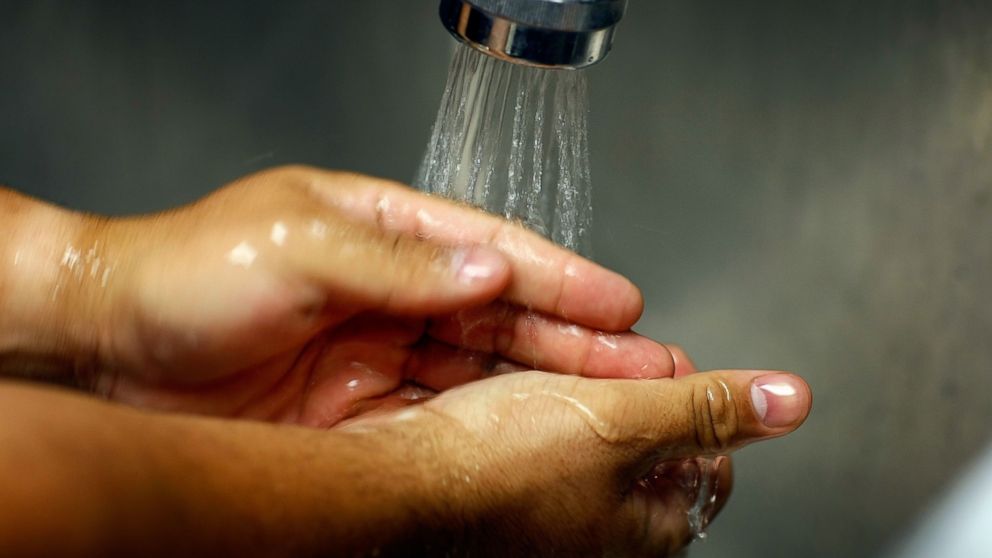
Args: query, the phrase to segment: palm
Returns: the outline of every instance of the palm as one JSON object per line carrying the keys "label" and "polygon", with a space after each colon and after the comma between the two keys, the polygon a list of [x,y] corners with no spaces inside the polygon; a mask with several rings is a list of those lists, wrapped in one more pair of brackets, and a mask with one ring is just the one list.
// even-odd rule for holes
{"label": "palm", "polygon": [[[137,379],[132,373],[119,375],[113,390],[106,394],[115,399],[140,403],[147,406],[217,415],[327,427],[368,410],[418,399],[448,387],[445,383],[458,378],[441,378],[435,372],[456,369],[471,373],[464,365],[470,356],[434,343],[425,335],[426,321],[366,315],[360,315],[319,332],[286,349],[279,348],[271,355],[230,370],[220,378],[203,384],[173,387],[153,381]],[[188,354],[182,360],[213,360],[210,355]]]}

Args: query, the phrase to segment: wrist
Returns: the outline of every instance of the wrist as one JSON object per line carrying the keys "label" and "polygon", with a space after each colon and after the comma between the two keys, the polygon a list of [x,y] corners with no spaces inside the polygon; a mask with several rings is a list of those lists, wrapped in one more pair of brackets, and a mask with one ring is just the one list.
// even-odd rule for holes
{"label": "wrist", "polygon": [[312,447],[316,447],[318,438],[324,462],[322,466],[306,468],[312,477],[293,488],[302,509],[309,510],[308,517],[316,546],[299,550],[316,555],[374,555],[391,556],[443,554],[429,551],[450,542],[448,518],[441,509],[448,496],[448,482],[439,482],[437,461],[424,455],[427,445],[402,424],[384,428],[352,432],[348,431],[312,432],[306,435],[314,435]]}
{"label": "wrist", "polygon": [[[363,523],[371,528],[364,536],[365,541],[375,541],[382,556],[450,556],[454,548],[474,555],[479,531],[486,529],[479,520],[491,511],[481,495],[493,492],[492,479],[480,474],[478,455],[471,449],[465,447],[464,431],[435,413],[425,412],[418,406],[400,411],[398,416],[371,417],[362,420],[362,426],[347,426],[331,432],[335,436],[345,434],[344,443],[339,439],[326,439],[335,447],[352,445],[365,448],[364,457],[352,460],[352,478],[366,477],[365,487],[357,491],[372,515]],[[358,546],[349,554],[362,555],[371,549]],[[334,457],[337,452],[331,451],[327,455]]]}
{"label": "wrist", "polygon": [[[409,554],[412,548],[422,548],[430,523],[424,519],[428,504],[425,487],[418,463],[412,460],[408,446],[389,435],[314,430],[292,426],[276,426],[247,422],[176,418],[175,423],[187,423],[176,431],[170,429],[169,439],[181,438],[189,465],[178,470],[179,477],[165,480],[162,484],[184,487],[171,493],[181,498],[158,508],[183,509],[188,516],[196,519],[187,532],[193,547],[210,547],[242,554],[363,556],[378,553],[384,556]],[[174,474],[175,456],[163,453],[164,465]],[[250,540],[251,547],[239,546]]]}
{"label": "wrist", "polygon": [[95,219],[50,205],[8,190],[0,189],[0,278],[0,375],[13,375],[69,381],[74,370],[90,361],[98,338],[97,302],[89,299],[92,283],[101,281],[94,256],[80,245],[87,235],[91,236]]}

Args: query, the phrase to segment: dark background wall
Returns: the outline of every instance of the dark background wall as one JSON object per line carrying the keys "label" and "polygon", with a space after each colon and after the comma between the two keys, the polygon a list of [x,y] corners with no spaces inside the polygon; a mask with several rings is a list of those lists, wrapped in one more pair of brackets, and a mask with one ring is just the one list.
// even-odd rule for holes
{"label": "dark background wall", "polygon": [[[597,259],[631,276],[644,290],[649,304],[640,331],[686,345],[704,367],[779,367],[803,372],[816,391],[816,411],[800,434],[739,453],[737,496],[695,556],[756,558],[874,556],[904,537],[992,440],[992,9],[980,1],[742,2],[710,0],[632,0],[611,59],[590,71]],[[188,201],[250,171],[285,162],[305,162],[410,180],[416,169],[440,95],[452,43],[436,22],[434,0],[156,2],[3,0],[0,21],[0,182],[71,207],[114,214],[156,210]]]}

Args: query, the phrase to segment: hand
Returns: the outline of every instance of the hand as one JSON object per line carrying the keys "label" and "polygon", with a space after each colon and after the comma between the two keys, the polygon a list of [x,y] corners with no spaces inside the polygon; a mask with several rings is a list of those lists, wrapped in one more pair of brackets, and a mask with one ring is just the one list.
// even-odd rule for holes
{"label": "hand", "polygon": [[76,373],[82,382],[108,398],[153,408],[326,426],[379,406],[399,405],[499,371],[531,368],[596,377],[659,378],[674,374],[673,358],[665,347],[627,331],[640,316],[642,301],[638,290],[624,278],[557,247],[525,229],[479,211],[418,193],[399,185],[361,176],[293,167],[252,175],[190,206],[162,214],[131,219],[87,220],[64,252],[57,293],[72,300],[65,328],[93,352]]}
{"label": "hand", "polygon": [[[426,506],[435,519],[436,529],[423,528],[423,540],[401,543],[421,545],[427,555],[464,556],[668,556],[690,540],[685,512],[691,504],[675,481],[648,474],[657,463],[689,457],[727,453],[747,443],[784,435],[799,427],[810,411],[811,395],[805,383],[795,376],[777,372],[721,371],[648,381],[598,380],[530,372],[500,376],[453,389],[421,405],[389,413],[362,417],[339,426],[341,431],[378,440],[423,465],[421,483],[434,504]],[[727,497],[729,469],[722,469],[718,508]]]}
{"label": "hand", "polygon": [[[725,453],[745,443],[789,433],[805,419],[810,407],[809,389],[795,376],[769,372],[714,372],[654,380],[606,380],[524,371],[473,382],[407,408],[371,413],[326,430],[164,413],[147,413],[62,391],[0,381],[0,478],[8,479],[0,512],[0,548],[10,555],[218,555],[451,556],[662,556],[682,546],[687,538],[686,497],[671,479],[652,474],[654,464],[702,454]],[[727,481],[724,477],[718,499],[726,498]]]}

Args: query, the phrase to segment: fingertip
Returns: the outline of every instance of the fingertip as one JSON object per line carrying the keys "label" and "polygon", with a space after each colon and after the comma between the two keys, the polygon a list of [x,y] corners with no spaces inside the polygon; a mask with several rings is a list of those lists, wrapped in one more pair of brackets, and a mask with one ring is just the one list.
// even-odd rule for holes
{"label": "fingertip", "polygon": [[[796,430],[808,416],[811,398],[808,386],[798,376],[780,371],[723,370],[694,374],[668,381],[654,381],[651,389],[644,390],[653,397],[642,398],[643,412],[638,414],[664,413],[669,419],[653,423],[645,418],[632,431],[658,442],[649,450],[657,452],[660,448],[668,457],[726,454],[748,444],[783,436]],[[631,396],[628,401],[636,401],[638,396]]]}
{"label": "fingertip", "polygon": [[811,408],[812,394],[808,384],[800,377],[790,372],[771,370],[723,370],[696,374],[682,378],[690,393],[695,389],[705,391],[710,414],[719,413],[711,407],[718,407],[722,410],[737,409],[737,419],[729,416],[719,417],[719,422],[728,421],[736,423],[741,419],[734,437],[744,442],[780,436],[796,430],[808,416]]}
{"label": "fingertip", "polygon": [[604,292],[613,293],[608,296],[610,306],[603,309],[602,315],[604,322],[597,327],[609,331],[625,331],[631,329],[640,319],[644,310],[644,299],[640,289],[631,281],[625,277],[610,270],[602,269],[609,276],[603,279]]}
{"label": "fingertip", "polygon": [[670,352],[674,363],[674,377],[679,378],[698,372],[698,368],[692,359],[681,345],[670,343],[665,343],[665,345]]}
{"label": "fingertip", "polygon": [[415,240],[399,238],[393,251],[397,255],[378,266],[366,264],[365,275],[350,278],[359,292],[367,291],[372,293],[371,308],[404,315],[439,315],[462,308],[481,306],[497,298],[505,291],[510,279],[509,263],[499,252],[483,246],[466,246],[447,248],[426,245]]}
{"label": "fingertip", "polygon": [[440,314],[461,308],[472,307],[488,303],[500,296],[506,289],[511,279],[510,263],[505,256],[498,251],[482,245],[471,245],[452,248],[449,253],[446,270],[442,270],[441,276],[428,277],[423,280],[432,283],[419,286],[427,292],[425,297],[418,301],[418,313]]}
{"label": "fingertip", "polygon": [[749,392],[753,411],[758,420],[768,428],[777,429],[785,428],[794,429],[799,427],[809,415],[812,403],[812,393],[807,383],[800,377],[790,373],[777,372],[759,376],[751,382]]}
{"label": "fingertip", "polygon": [[566,295],[562,299],[556,312],[565,318],[591,328],[609,332],[621,332],[630,330],[642,315],[644,303],[640,290],[624,277],[606,269],[599,268],[579,278],[575,277]]}
{"label": "fingertip", "polygon": [[506,287],[510,279],[510,263],[506,256],[497,250],[483,245],[473,245],[454,249],[451,256],[451,265],[455,279],[459,286],[473,290],[491,288],[502,290]]}
{"label": "fingertip", "polygon": [[642,315],[644,310],[644,299],[641,290],[633,282],[626,278],[621,276],[627,284],[627,304],[620,317],[619,329],[630,329],[638,322]]}

